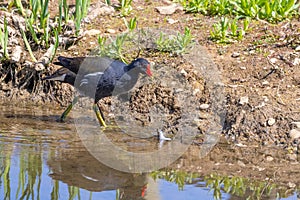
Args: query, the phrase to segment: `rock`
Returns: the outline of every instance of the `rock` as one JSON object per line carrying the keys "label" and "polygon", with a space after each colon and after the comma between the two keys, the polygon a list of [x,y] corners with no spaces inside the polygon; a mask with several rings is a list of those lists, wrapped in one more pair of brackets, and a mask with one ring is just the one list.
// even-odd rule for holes
{"label": "rock", "polygon": [[274,160],[275,159],[271,156],[267,156],[266,159],[266,161],[270,162]]}
{"label": "rock", "polygon": [[107,33],[114,34],[117,32],[113,29],[109,29],[111,28],[107,29],[105,32]]}
{"label": "rock", "polygon": [[295,58],[293,62],[294,67],[295,66],[300,64],[300,59],[299,58]]}
{"label": "rock", "polygon": [[296,184],[291,182],[288,182],[288,187],[291,188],[295,188],[296,186]]}
{"label": "rock", "polygon": [[92,30],[88,30],[84,31],[83,35],[94,36],[94,35],[98,35],[102,32],[100,30],[96,29],[90,29]]}
{"label": "rock", "polygon": [[271,126],[275,124],[276,120],[273,118],[269,118],[267,122],[268,125]]}
{"label": "rock", "polygon": [[248,69],[244,66],[241,66],[240,68],[241,70],[245,70]]}
{"label": "rock", "polygon": [[16,46],[12,52],[11,61],[13,63],[17,63],[19,62],[21,58],[22,48],[21,46]]}
{"label": "rock", "polygon": [[262,82],[262,85],[266,86],[269,85],[269,82],[266,80]]}
{"label": "rock", "polygon": [[297,46],[295,49],[295,51],[300,51],[300,46]]}
{"label": "rock", "polygon": [[239,160],[238,159],[237,163],[239,166],[244,167],[247,165],[243,162]]}
{"label": "rock", "polygon": [[211,106],[208,104],[201,104],[200,107],[201,110],[205,110],[209,108]]}
{"label": "rock", "polygon": [[179,72],[184,76],[187,76],[187,72],[183,69]]}
{"label": "rock", "polygon": [[291,138],[293,139],[297,139],[300,138],[300,131],[296,129],[294,129],[290,130],[290,134],[289,132]]}
{"label": "rock", "polygon": [[157,9],[160,14],[166,15],[170,15],[176,12],[177,11],[183,11],[183,7],[176,4],[170,4],[172,5],[164,6],[155,7],[155,9]]}
{"label": "rock", "polygon": [[300,129],[300,122],[292,122],[292,124],[296,125],[296,127]]}
{"label": "rock", "polygon": [[241,97],[239,101],[240,106],[241,105],[248,104],[249,100],[248,96],[243,96],[245,97]]}
{"label": "rock", "polygon": [[240,56],[240,53],[236,52],[233,52],[231,56],[231,57],[236,58]]}
{"label": "rock", "polygon": [[269,61],[273,64],[274,64],[279,61],[278,60],[277,58],[270,58]]}
{"label": "rock", "polygon": [[178,22],[178,20],[175,20],[170,18],[166,20],[168,21],[167,22],[170,24],[174,24]]}

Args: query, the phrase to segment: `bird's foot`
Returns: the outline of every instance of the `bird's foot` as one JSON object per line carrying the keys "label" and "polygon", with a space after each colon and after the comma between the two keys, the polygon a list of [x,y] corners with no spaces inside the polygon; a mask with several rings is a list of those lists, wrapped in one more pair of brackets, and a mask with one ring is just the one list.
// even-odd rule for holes
{"label": "bird's foot", "polygon": [[161,130],[157,131],[159,132],[159,140],[162,141],[167,141],[165,140],[169,141],[172,139],[170,138],[165,137],[163,132]]}

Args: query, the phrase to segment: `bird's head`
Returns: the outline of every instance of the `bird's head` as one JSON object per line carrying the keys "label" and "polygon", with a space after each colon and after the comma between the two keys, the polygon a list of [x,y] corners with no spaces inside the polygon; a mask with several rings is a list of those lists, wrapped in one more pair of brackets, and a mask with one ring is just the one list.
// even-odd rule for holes
{"label": "bird's head", "polygon": [[138,69],[139,72],[149,76],[150,76],[151,78],[152,74],[150,67],[150,63],[145,59],[143,58],[138,58],[132,62],[133,67],[137,69]]}

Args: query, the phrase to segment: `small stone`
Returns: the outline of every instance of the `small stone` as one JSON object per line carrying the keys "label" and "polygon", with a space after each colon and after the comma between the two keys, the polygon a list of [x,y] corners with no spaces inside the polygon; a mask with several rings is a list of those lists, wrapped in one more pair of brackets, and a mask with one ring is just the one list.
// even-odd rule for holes
{"label": "small stone", "polygon": [[87,30],[82,34],[85,35],[91,36],[98,35],[102,32],[100,30],[94,29],[90,29],[92,30]]}
{"label": "small stone", "polygon": [[203,120],[206,119],[208,119],[209,115],[206,113],[204,113],[200,112],[199,114],[199,118]]}
{"label": "small stone", "polygon": [[271,126],[275,124],[276,120],[273,118],[269,118],[267,122],[268,125]]}
{"label": "small stone", "polygon": [[295,188],[296,186],[296,184],[291,182],[288,182],[288,187],[291,188]]}
{"label": "small stone", "polygon": [[274,64],[279,61],[278,60],[277,58],[276,58],[270,58],[270,62]]}
{"label": "small stone", "polygon": [[187,74],[187,72],[183,69],[179,72],[183,75],[186,76]]}
{"label": "small stone", "polygon": [[244,66],[241,66],[240,68],[241,70],[245,70],[248,69]]}
{"label": "small stone", "polygon": [[170,24],[174,24],[178,22],[178,20],[175,20],[170,18],[166,20],[168,21],[167,22]]}
{"label": "small stone", "polygon": [[262,85],[267,86],[265,85],[269,85],[269,82],[266,80],[262,82]]}
{"label": "small stone", "polygon": [[269,100],[267,96],[262,96],[262,97],[264,101],[264,102],[268,102]]}
{"label": "small stone", "polygon": [[200,107],[201,110],[205,110],[209,108],[211,106],[208,104],[201,104]]}
{"label": "small stone", "polygon": [[106,30],[106,33],[115,34],[117,32],[113,29],[110,29],[110,28]]}
{"label": "small stone", "polygon": [[266,159],[266,161],[270,162],[274,160],[275,159],[271,156],[267,156]]}
{"label": "small stone", "polygon": [[237,163],[239,166],[244,167],[247,165],[243,162],[239,160],[238,159]]}
{"label": "small stone", "polygon": [[156,8],[160,14],[166,15],[170,15],[174,13],[179,10],[179,11],[183,11],[183,7],[176,4],[172,4],[167,6],[162,6],[156,7]]}
{"label": "small stone", "polygon": [[22,52],[22,47],[20,46],[16,46],[13,51],[11,58],[11,62],[14,63],[18,63],[20,61]]}
{"label": "small stone", "polygon": [[248,96],[243,96],[245,97],[241,97],[239,103],[241,105],[248,104],[249,100]]}
{"label": "small stone", "polygon": [[292,124],[296,125],[296,127],[300,129],[300,122],[292,122]]}
{"label": "small stone", "polygon": [[300,46],[297,46],[295,49],[295,51],[300,51]]}
{"label": "small stone", "polygon": [[292,161],[296,161],[297,159],[297,154],[293,154],[295,153],[291,154],[287,154],[288,159]]}
{"label": "small stone", "polygon": [[240,53],[236,52],[233,52],[231,56],[231,57],[236,58],[240,56]]}
{"label": "small stone", "polygon": [[300,59],[299,58],[295,58],[293,62],[293,65],[299,65],[300,63]]}
{"label": "small stone", "polygon": [[297,139],[300,138],[300,131],[296,129],[294,129],[290,130],[290,134],[289,132],[291,138],[293,139]]}

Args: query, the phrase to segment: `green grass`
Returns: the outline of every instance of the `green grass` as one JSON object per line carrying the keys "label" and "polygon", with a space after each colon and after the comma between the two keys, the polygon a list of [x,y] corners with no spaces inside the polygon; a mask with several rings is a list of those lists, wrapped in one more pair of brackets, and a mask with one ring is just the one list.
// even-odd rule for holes
{"label": "green grass", "polygon": [[291,17],[296,14],[300,14],[298,12],[299,5],[296,0],[210,0],[181,0],[180,2],[184,7],[186,12],[199,12],[203,14],[212,16],[217,15],[230,15],[234,17],[250,17],[253,19],[258,19],[265,20],[271,23],[276,23]]}
{"label": "green grass", "polygon": [[[255,20],[264,20],[270,23],[275,24],[284,20],[292,18],[294,16],[299,15],[299,3],[297,3],[297,0],[181,0],[179,1],[183,6],[187,13],[201,13],[205,15],[212,16],[221,16],[220,21],[212,25],[211,35],[211,39],[217,42],[222,43],[227,43],[242,39],[248,30],[250,19]],[[243,27],[238,27],[238,24],[243,24]]]}
{"label": "green grass", "polygon": [[157,46],[157,49],[162,52],[168,52],[178,54],[184,53],[188,47],[192,44],[193,37],[189,28],[186,27],[183,35],[179,33],[176,35],[168,35],[161,32],[159,37],[157,38],[155,42]]}
{"label": "green grass", "polygon": [[131,13],[132,9],[133,9],[131,5],[132,1],[133,0],[119,0],[119,4],[120,4],[118,8],[119,12],[120,12],[120,16],[124,17],[129,15]]}
{"label": "green grass", "polygon": [[0,28],[0,45],[3,50],[3,55],[5,60],[8,60],[9,59],[8,48],[7,50],[8,44],[8,32],[7,21],[5,17],[4,20],[4,26],[2,31],[2,28]]}

